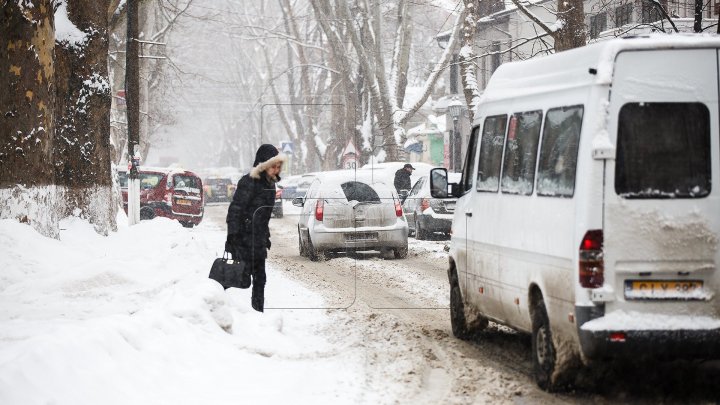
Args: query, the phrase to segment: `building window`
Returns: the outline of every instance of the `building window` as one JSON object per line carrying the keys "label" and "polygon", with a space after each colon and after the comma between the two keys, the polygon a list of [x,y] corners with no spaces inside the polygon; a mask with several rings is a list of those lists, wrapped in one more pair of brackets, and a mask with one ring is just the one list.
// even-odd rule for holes
{"label": "building window", "polygon": [[620,6],[615,9],[615,26],[620,27],[632,23],[632,4],[628,3]]}
{"label": "building window", "polygon": [[[646,1],[642,1],[641,6],[642,4],[641,13],[642,23],[648,24],[653,22],[660,21],[663,17],[662,12],[655,3],[650,2]],[[667,8],[667,2],[661,2],[663,7]]]}
{"label": "building window", "polygon": [[602,12],[590,17],[590,38],[598,38],[599,34],[607,29],[607,16],[605,12]]}

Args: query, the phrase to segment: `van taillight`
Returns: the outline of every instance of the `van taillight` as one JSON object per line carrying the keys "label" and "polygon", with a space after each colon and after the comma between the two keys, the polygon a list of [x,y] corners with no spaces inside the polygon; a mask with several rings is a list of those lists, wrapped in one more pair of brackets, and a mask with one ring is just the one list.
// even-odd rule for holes
{"label": "van taillight", "polygon": [[316,203],[315,210],[315,219],[318,221],[323,221],[324,205],[324,201],[319,199]]}
{"label": "van taillight", "polygon": [[402,217],[403,213],[402,206],[400,202],[401,201],[395,201],[395,205],[394,203],[395,208],[395,212],[397,217]]}
{"label": "van taillight", "polygon": [[171,206],[172,204],[172,191],[167,191],[165,195],[165,203]]}
{"label": "van taillight", "polygon": [[603,230],[590,230],[586,232],[580,245],[579,258],[579,279],[580,285],[584,288],[598,288],[602,286],[604,281],[603,237]]}
{"label": "van taillight", "polygon": [[421,201],[420,208],[421,212],[423,212],[430,207],[430,204],[429,199],[425,198],[422,198]]}
{"label": "van taillight", "polygon": [[278,188],[276,191],[275,198],[277,199],[281,199],[283,190],[282,188]]}

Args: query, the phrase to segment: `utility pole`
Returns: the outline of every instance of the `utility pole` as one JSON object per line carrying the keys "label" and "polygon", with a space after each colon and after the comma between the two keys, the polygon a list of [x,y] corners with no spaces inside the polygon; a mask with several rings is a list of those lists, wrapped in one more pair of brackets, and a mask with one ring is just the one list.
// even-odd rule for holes
{"label": "utility pole", "polygon": [[138,168],[140,160],[139,149],[140,117],[139,100],[139,58],[138,23],[139,19],[138,4],[139,0],[127,0],[127,24],[125,89],[128,137],[128,156],[129,162],[128,185],[128,225],[136,225],[140,219],[140,182],[138,174]]}

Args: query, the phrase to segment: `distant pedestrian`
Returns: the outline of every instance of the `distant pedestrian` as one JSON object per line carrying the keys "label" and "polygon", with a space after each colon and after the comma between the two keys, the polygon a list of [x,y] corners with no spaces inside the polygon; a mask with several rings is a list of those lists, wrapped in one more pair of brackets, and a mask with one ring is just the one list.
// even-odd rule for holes
{"label": "distant pedestrian", "polygon": [[406,163],[402,168],[396,171],[394,181],[394,185],[399,195],[400,195],[407,194],[411,188],[411,177],[412,171],[416,169],[410,164]]}
{"label": "distant pedestrian", "polygon": [[252,270],[252,288],[251,305],[256,311],[263,312],[264,308],[264,288],[266,283],[265,262],[267,251],[271,247],[269,227],[269,222],[275,201],[276,189],[276,184],[280,179],[279,174],[286,159],[285,154],[280,154],[275,146],[268,144],[263,144],[258,149],[253,167],[249,174],[244,175],[239,181],[234,195],[229,207],[226,221],[228,230],[226,245],[226,250],[231,253],[234,259],[241,260]]}

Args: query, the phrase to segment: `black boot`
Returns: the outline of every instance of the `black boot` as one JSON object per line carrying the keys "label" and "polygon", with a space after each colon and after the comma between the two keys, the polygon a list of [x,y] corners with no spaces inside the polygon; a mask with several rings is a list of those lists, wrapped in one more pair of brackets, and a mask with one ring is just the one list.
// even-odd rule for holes
{"label": "black boot", "polygon": [[252,308],[259,312],[264,312],[264,285],[260,285],[257,283],[253,285],[251,301]]}

